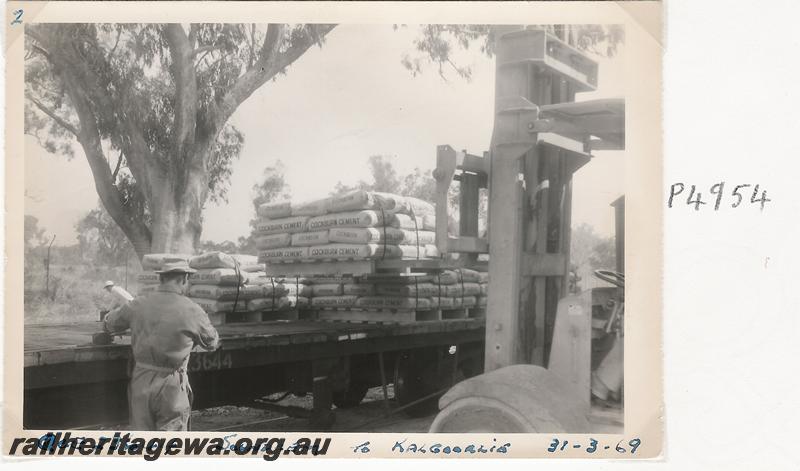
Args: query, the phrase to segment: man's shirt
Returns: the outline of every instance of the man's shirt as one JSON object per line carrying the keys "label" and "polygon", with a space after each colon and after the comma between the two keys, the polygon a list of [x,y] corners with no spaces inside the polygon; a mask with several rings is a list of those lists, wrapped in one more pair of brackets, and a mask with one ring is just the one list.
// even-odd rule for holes
{"label": "man's shirt", "polygon": [[119,332],[131,328],[133,356],[136,362],[161,367],[176,369],[185,366],[193,346],[197,345],[206,350],[213,350],[217,348],[219,339],[216,329],[212,326],[207,314],[196,304],[181,294],[178,288],[161,285],[157,291],[138,297],[116,310],[109,313],[105,320],[107,328],[110,332]]}

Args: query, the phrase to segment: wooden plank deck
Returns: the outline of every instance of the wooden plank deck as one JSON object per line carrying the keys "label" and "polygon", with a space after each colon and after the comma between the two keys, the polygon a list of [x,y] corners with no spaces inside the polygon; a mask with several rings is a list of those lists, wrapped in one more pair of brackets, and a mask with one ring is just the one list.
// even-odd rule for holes
{"label": "wooden plank deck", "polygon": [[[453,320],[398,324],[333,323],[313,320],[283,321],[274,321],[255,323],[236,323],[217,326],[223,347],[227,351],[290,345],[306,345],[364,339],[475,331],[484,327],[483,319],[458,319]],[[114,360],[129,357],[130,336],[116,337],[114,345],[96,346],[91,344],[91,335],[102,328],[99,322],[44,325],[26,325],[24,331],[24,367],[64,363]]]}

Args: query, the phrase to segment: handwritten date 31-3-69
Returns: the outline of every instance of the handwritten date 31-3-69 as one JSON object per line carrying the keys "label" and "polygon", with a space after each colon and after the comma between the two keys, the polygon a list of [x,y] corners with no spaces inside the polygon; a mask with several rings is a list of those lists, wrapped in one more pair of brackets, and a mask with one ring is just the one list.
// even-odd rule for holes
{"label": "handwritten date 31-3-69", "polygon": [[760,184],[750,184],[726,185],[726,182],[722,181],[709,186],[709,192],[714,197],[703,200],[703,193],[697,190],[696,184],[689,185],[688,195],[685,191],[688,185],[681,183],[674,183],[671,185],[668,199],[668,208],[673,208],[674,205],[679,203],[684,199],[678,195],[687,196],[686,203],[689,207],[693,205],[695,210],[699,211],[702,205],[709,205],[713,203],[713,207],[715,211],[719,210],[724,200],[733,208],[739,207],[749,198],[750,205],[760,204],[760,211],[764,209],[766,203],[772,201],[767,196],[766,190],[761,189]]}
{"label": "handwritten date 31-3-69", "polygon": [[553,453],[571,448],[574,449],[582,449],[587,453],[593,453],[599,449],[607,450],[612,448],[617,452],[621,454],[629,453],[633,455],[642,442],[639,438],[635,438],[628,441],[620,440],[615,444],[611,443],[601,443],[590,437],[587,444],[580,440],[571,442],[568,440],[560,440],[554,437],[546,451]]}

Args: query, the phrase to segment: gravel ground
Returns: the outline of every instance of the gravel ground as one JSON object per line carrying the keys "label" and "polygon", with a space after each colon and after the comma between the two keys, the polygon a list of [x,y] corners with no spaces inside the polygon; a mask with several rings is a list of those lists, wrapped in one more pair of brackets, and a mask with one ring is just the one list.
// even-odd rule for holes
{"label": "gravel ground", "polygon": [[[309,430],[307,419],[287,417],[280,413],[245,407],[225,406],[193,411],[191,426],[193,431],[277,431],[284,432]],[[331,431],[336,432],[427,432],[436,414],[421,418],[411,418],[400,412],[381,419],[377,419],[386,413],[382,389],[378,387],[369,390],[364,400],[358,407],[345,409],[336,409],[336,420]],[[313,406],[311,394],[304,397],[289,396],[277,404],[288,406],[295,406],[309,409]],[[396,407],[396,403],[392,400],[393,392],[390,385],[388,389],[391,407]]]}

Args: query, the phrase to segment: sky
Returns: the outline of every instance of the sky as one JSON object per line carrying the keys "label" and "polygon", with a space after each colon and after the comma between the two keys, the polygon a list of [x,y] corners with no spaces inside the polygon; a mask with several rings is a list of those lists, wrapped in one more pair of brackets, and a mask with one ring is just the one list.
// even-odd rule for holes
{"label": "sky", "polygon": [[[371,155],[390,155],[400,176],[419,168],[428,171],[435,167],[435,147],[444,144],[479,155],[488,150],[493,125],[494,61],[476,49],[456,54],[456,63],[473,68],[469,82],[449,73],[444,81],[433,64],[415,77],[400,64],[404,54],[414,54],[415,26],[394,30],[391,25],[340,25],[328,35],[323,48],[313,47],[290,67],[286,74],[260,88],[232,115],[232,123],[246,136],[240,158],[234,163],[227,203],[208,203],[204,211],[203,240],[234,241],[249,233],[249,221],[253,217],[252,188],[259,180],[264,168],[282,160],[286,171],[285,177],[295,201],[327,196],[338,181],[347,184],[370,179],[366,162]],[[45,152],[31,136],[25,136],[25,212],[38,218],[48,234],[57,234],[57,245],[77,242],[74,226],[79,219],[99,204],[88,164],[79,147],[72,160]],[[600,235],[614,235],[613,212],[610,203],[624,193],[624,152],[595,152],[595,158],[576,173],[573,182],[573,224],[589,223]],[[624,52],[623,46],[612,59],[600,58],[598,91],[578,94],[577,100],[624,96],[623,66]]]}

